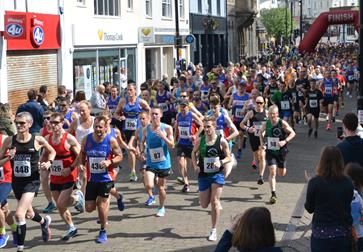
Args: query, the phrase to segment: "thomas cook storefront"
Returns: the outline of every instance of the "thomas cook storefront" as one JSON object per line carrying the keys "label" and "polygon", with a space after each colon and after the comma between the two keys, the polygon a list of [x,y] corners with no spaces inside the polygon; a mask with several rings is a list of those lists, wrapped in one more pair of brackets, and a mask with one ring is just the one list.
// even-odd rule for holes
{"label": "thomas cook storefront", "polygon": [[42,14],[36,13],[13,12],[7,11],[4,17],[4,35],[7,45],[6,54],[8,101],[14,112],[19,105],[27,101],[27,91],[32,88],[37,89],[42,85],[47,85],[50,90],[50,100],[53,100],[57,94],[57,87],[59,78],[58,73],[58,51],[61,47],[60,38],[60,22],[59,15]]}
{"label": "thomas cook storefront", "polygon": [[73,44],[74,48],[73,57],[74,89],[76,91],[80,90],[85,91],[87,100],[90,98],[97,85],[108,82],[119,87],[124,88],[126,83],[121,80],[126,76],[129,79],[136,80],[136,58],[137,36],[137,32],[124,31],[117,25],[110,26],[94,25],[90,26],[89,24],[85,25],[77,24],[73,26]]}

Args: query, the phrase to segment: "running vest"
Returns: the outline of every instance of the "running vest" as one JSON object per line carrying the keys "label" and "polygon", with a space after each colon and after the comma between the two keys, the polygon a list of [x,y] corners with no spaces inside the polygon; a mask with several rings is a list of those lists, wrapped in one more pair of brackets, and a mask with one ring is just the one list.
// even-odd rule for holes
{"label": "running vest", "polygon": [[194,105],[199,112],[203,115],[207,112],[207,108],[208,108],[206,104],[202,101],[201,101],[199,106],[196,106],[194,103]]}
{"label": "running vest", "polygon": [[[259,130],[261,129],[262,123],[266,121],[267,119],[266,111],[264,109],[263,112],[258,112],[254,110],[252,110],[253,112],[253,117],[249,120],[250,124],[250,126],[255,126],[255,133],[253,134],[255,137],[259,137]],[[251,133],[250,135],[252,135]]]}
{"label": "running vest", "polygon": [[44,128],[43,126],[42,134],[40,134],[44,137],[50,134],[51,132],[47,130],[47,129],[46,125]]}
{"label": "running vest", "polygon": [[276,125],[272,125],[271,121],[267,118],[266,125],[266,133],[265,137],[267,137],[267,146],[266,151],[276,153],[280,153],[281,149],[282,149],[286,148],[286,144],[281,148],[277,145],[278,142],[286,139],[286,132],[283,130],[282,125],[282,121],[283,120],[279,119]]}
{"label": "running vest", "polygon": [[[12,162],[8,161],[1,167],[0,168],[0,184],[5,183],[11,183],[12,181],[12,168],[11,163]],[[3,136],[4,135],[0,134],[0,148],[2,147],[3,141]]]}
{"label": "running vest", "polygon": [[192,112],[188,111],[184,117],[180,111],[177,116],[177,121],[179,137],[178,144],[182,145],[191,146],[193,145],[191,140],[190,138],[192,134],[192,122],[193,118],[192,116]]}
{"label": "running vest", "polygon": [[[70,125],[72,122],[72,115],[74,111],[75,110],[69,110],[64,117],[65,120],[69,121]],[[63,129],[67,129],[70,127],[66,124],[63,124]]]}
{"label": "running vest", "polygon": [[53,133],[50,133],[48,142],[54,149],[56,153],[56,156],[50,168],[50,182],[54,184],[62,184],[71,182],[75,182],[77,180],[78,174],[77,169],[75,169],[71,172],[69,176],[65,177],[63,177],[61,173],[63,169],[68,168],[69,168],[74,161],[76,157],[76,155],[70,150],[66,150],[65,146],[64,146],[69,132],[65,132],[62,137],[60,141],[57,145],[53,143]]}
{"label": "running vest", "polygon": [[249,95],[246,93],[243,94],[245,95],[239,96],[238,93],[234,93],[233,95],[232,112],[233,116],[233,120],[234,122],[238,122],[242,121],[244,117],[243,112],[244,105],[249,99]]}
{"label": "running vest", "polygon": [[283,92],[285,93],[281,93],[281,98],[280,105],[281,111],[291,111],[292,109],[292,102],[291,104],[292,97],[291,93],[287,91]]}
{"label": "running vest", "polygon": [[124,128],[122,129],[126,130],[135,131],[138,127],[140,123],[138,119],[138,114],[142,111],[140,107],[140,99],[141,98],[137,97],[134,105],[132,105],[129,103],[128,98],[126,98],[126,102],[123,112],[126,118],[125,121]]}
{"label": "running vest", "polygon": [[94,129],[93,130],[94,119],[92,116],[92,125],[87,129],[83,128],[80,122],[80,118],[78,118],[77,123],[77,127],[75,131],[75,135],[79,143],[81,144],[84,137],[91,133],[93,133]]}
{"label": "running vest", "polygon": [[110,141],[112,137],[110,134],[107,134],[102,141],[98,143],[93,140],[93,133],[88,134],[86,139],[86,143],[84,147],[84,151],[87,157],[87,173],[88,181],[95,182],[112,182],[114,175],[114,170],[111,164],[108,168],[101,168],[100,162],[104,160],[110,160],[112,157],[112,153]]}
{"label": "running vest", "polygon": [[309,109],[312,110],[320,110],[320,100],[322,97],[321,91],[319,90],[316,90],[312,91],[308,91],[307,98],[308,102],[307,104]]}
{"label": "running vest", "polygon": [[117,97],[113,100],[111,95],[110,95],[107,100],[107,105],[110,111],[111,115],[113,115],[116,109],[121,97],[119,96],[115,96]]}
{"label": "running vest", "polygon": [[323,96],[326,98],[331,98],[333,97],[335,92],[334,88],[333,81],[332,79],[328,79],[324,78],[323,81],[323,86],[322,84],[323,91],[322,89],[323,93]]}
{"label": "running vest", "polygon": [[209,92],[211,88],[211,85],[205,86],[206,85],[201,85],[200,89],[201,93],[201,100],[204,102],[209,103]]}
{"label": "running vest", "polygon": [[216,162],[220,162],[225,157],[220,145],[221,136],[217,136],[216,140],[213,145],[209,146],[206,143],[206,136],[204,135],[200,138],[199,155],[199,161],[200,173],[198,173],[202,176],[208,176],[213,175],[222,171],[223,170],[223,166],[218,168],[219,167],[214,166],[215,161]]}
{"label": "running vest", "polygon": [[165,92],[161,95],[160,96],[158,91],[156,95],[156,100],[158,105],[161,109],[163,113],[163,115],[170,114],[170,110],[169,105],[165,102],[169,101],[170,103],[170,100],[168,96],[168,94],[166,90],[163,91]]}
{"label": "running vest", "polygon": [[12,179],[13,183],[24,183],[28,182],[39,181],[40,177],[39,176],[38,164],[40,156],[40,150],[36,150],[34,145],[35,139],[35,135],[32,134],[30,140],[26,143],[21,143],[17,142],[16,137],[18,135],[14,135],[12,139],[12,144],[11,148],[16,148],[16,153],[14,157],[11,161],[11,163],[13,170]]}
{"label": "running vest", "polygon": [[[225,121],[225,117],[223,109],[221,107],[220,112],[220,114],[216,120],[216,133],[217,135],[221,135],[225,137],[229,136],[229,129],[226,124]],[[212,116],[212,112],[210,111],[208,111],[207,115],[210,116]]]}
{"label": "running vest", "polygon": [[[148,167],[156,169],[169,169],[171,166],[170,154],[167,145],[164,140],[163,140],[153,132],[151,130],[151,125],[150,123],[147,127],[147,131],[146,142],[147,146],[146,159],[146,163],[147,167]],[[161,122],[160,127],[160,131],[165,131],[165,124]]]}

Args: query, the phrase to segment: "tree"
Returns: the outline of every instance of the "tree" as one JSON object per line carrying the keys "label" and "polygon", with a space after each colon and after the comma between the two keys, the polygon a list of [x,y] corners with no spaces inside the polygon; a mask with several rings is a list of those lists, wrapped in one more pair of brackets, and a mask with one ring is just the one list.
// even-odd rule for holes
{"label": "tree", "polygon": [[[269,36],[276,38],[278,40],[283,37],[289,40],[291,36],[291,25],[295,26],[294,25],[291,21],[291,14],[289,9],[286,14],[286,8],[275,8],[271,9],[265,9],[261,10],[261,21],[262,23],[265,27]],[[287,21],[287,28],[286,25],[286,19]],[[287,30],[287,34],[286,33]]]}

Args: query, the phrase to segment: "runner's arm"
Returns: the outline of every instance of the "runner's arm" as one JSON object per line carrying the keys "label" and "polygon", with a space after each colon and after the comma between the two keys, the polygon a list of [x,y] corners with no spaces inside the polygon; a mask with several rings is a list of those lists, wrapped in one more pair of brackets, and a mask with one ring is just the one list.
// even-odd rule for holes
{"label": "runner's arm", "polygon": [[[126,143],[122,138],[122,137],[121,133],[119,129],[115,128],[116,138],[117,142],[119,145],[121,147],[128,150],[129,148],[129,147]],[[136,136],[131,136],[130,142],[131,140],[132,139]],[[130,146],[132,146],[131,144]]]}
{"label": "runner's arm", "polygon": [[126,102],[125,98],[121,98],[115,110],[114,114],[114,118],[118,119],[118,121],[123,111],[124,107],[126,103]]}
{"label": "runner's arm", "polygon": [[0,149],[0,158],[4,158],[5,156],[5,155],[10,148],[12,144],[12,137],[7,137],[2,144],[1,148]]}
{"label": "runner's arm", "polygon": [[80,151],[78,155],[71,166],[71,170],[75,169],[77,166],[84,165],[85,161],[84,148],[86,140],[86,139],[85,137],[82,141]]}
{"label": "runner's arm", "polygon": [[192,113],[192,117],[195,122],[199,127],[197,132],[196,132],[195,136],[199,136],[203,130],[204,129],[203,127],[203,123],[201,119],[199,117]]}
{"label": "runner's arm", "polygon": [[193,106],[189,106],[190,111],[195,114],[202,120],[204,119],[204,116],[198,111],[194,105]]}
{"label": "runner's arm", "polygon": [[69,133],[75,136],[75,133],[79,118],[75,119],[77,120],[73,120],[68,129],[68,133]]}
{"label": "runner's arm", "polygon": [[264,144],[264,135],[266,128],[266,122],[263,122],[260,130],[259,133],[260,142],[260,146],[262,146],[263,148]]}
{"label": "runner's arm", "polygon": [[117,141],[115,138],[111,138],[110,142],[111,146],[111,149],[113,154],[112,159],[109,160],[111,165],[114,167],[116,167],[121,163],[122,159],[122,153]]}
{"label": "runner's arm", "polygon": [[231,131],[229,136],[225,139],[228,141],[233,139],[239,135],[239,133],[236,127],[232,121],[230,117],[225,115],[225,119],[227,124]]}
{"label": "runner's arm", "polygon": [[142,108],[143,109],[147,111],[151,111],[149,104],[144,100],[142,99],[140,99],[140,104]]}
{"label": "runner's arm", "polygon": [[165,135],[164,140],[170,149],[174,148],[174,143],[173,130],[171,126],[169,125],[167,125],[166,129],[165,127],[166,137]]}
{"label": "runner's arm", "polygon": [[[38,135],[36,136],[35,137],[35,142],[34,144],[35,148],[39,150],[41,148],[43,148],[43,151],[41,157],[39,161],[41,162],[41,168],[49,168],[51,165],[53,160],[55,159],[56,153],[54,149],[48,142],[44,137]],[[45,165],[45,163],[48,163],[48,165]],[[36,147],[38,146],[39,148]]]}
{"label": "runner's arm", "polygon": [[282,120],[282,126],[285,131],[288,135],[284,141],[286,142],[286,144],[292,140],[296,135],[295,131],[291,128],[291,127],[286,121]]}
{"label": "runner's arm", "polygon": [[70,146],[70,150],[76,155],[78,155],[80,153],[80,149],[81,147],[76,138],[72,135],[68,134],[67,137],[68,142]]}
{"label": "runner's arm", "polygon": [[232,108],[233,100],[233,95],[231,95],[228,103],[228,109],[231,109]]}
{"label": "runner's arm", "polygon": [[221,138],[221,142],[220,143],[222,148],[223,154],[224,152],[225,158],[221,160],[220,159],[221,165],[223,165],[230,162],[231,161],[232,161],[231,155],[228,143],[226,140],[227,139]]}
{"label": "runner's arm", "polygon": [[197,158],[198,160],[197,156],[199,151],[200,139],[201,138],[198,138],[193,148],[191,157],[192,159],[192,164],[195,171],[199,172],[198,169],[199,165],[198,167]]}
{"label": "runner's arm", "polygon": [[248,111],[243,120],[241,121],[240,126],[241,129],[245,129],[246,131],[248,130],[247,127],[247,123],[252,117],[253,113],[252,111]]}

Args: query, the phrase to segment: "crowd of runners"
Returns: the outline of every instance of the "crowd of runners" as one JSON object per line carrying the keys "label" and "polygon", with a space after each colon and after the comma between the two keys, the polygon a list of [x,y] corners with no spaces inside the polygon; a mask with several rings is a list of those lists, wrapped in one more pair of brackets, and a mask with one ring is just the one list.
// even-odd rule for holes
{"label": "crowd of runners", "polygon": [[[294,129],[297,124],[305,124],[307,137],[318,137],[319,118],[326,117],[325,130],[332,130],[337,113],[344,105],[344,100],[353,97],[359,78],[356,45],[334,46],[321,45],[315,53],[301,56],[293,52],[282,52],[264,60],[251,59],[223,67],[219,65],[208,71],[201,65],[189,64],[186,70],[170,80],[150,80],[140,85],[129,79],[126,91],[108,83],[98,88],[94,95],[99,95],[105,101],[103,109],[94,110],[91,103],[84,98],[84,92],[78,90],[71,101],[65,88],[61,86],[56,100],[51,102],[42,97],[42,105],[46,110],[42,116],[43,127],[40,131],[34,130],[35,117],[31,110],[19,109],[15,116],[16,135],[12,136],[1,135],[0,168],[0,247],[5,246],[9,238],[5,230],[6,223],[10,226],[13,236],[13,242],[19,251],[23,251],[27,228],[26,218],[40,223],[43,241],[48,241],[51,236],[50,227],[51,219],[50,215],[42,216],[32,209],[32,202],[41,187],[49,203],[43,213],[50,213],[56,210],[69,227],[62,239],[67,240],[77,235],[77,229],[72,220],[72,205],[79,212],[98,212],[100,230],[96,242],[104,243],[108,240],[106,231],[110,201],[115,198],[119,210],[123,211],[125,207],[122,194],[117,191],[115,184],[121,161],[127,155],[130,182],[143,182],[145,189],[145,206],[156,204],[156,191],[159,199],[156,217],[162,217],[167,214],[166,189],[167,178],[172,172],[180,174],[181,193],[190,192],[189,175],[194,171],[198,173],[198,183],[199,201],[202,208],[211,207],[211,229],[207,239],[217,241],[217,225],[222,207],[220,200],[224,183],[239,160],[243,159],[247,148],[251,148],[253,155],[250,166],[256,170],[256,184],[263,185],[267,176],[271,192],[269,203],[277,203],[276,175],[285,176],[288,145],[296,135]],[[17,206],[8,206],[7,199],[12,189],[18,202]],[[176,148],[177,164],[171,165],[171,154]],[[33,99],[34,90],[29,90],[29,100]],[[264,174],[267,163],[268,176]]]}

